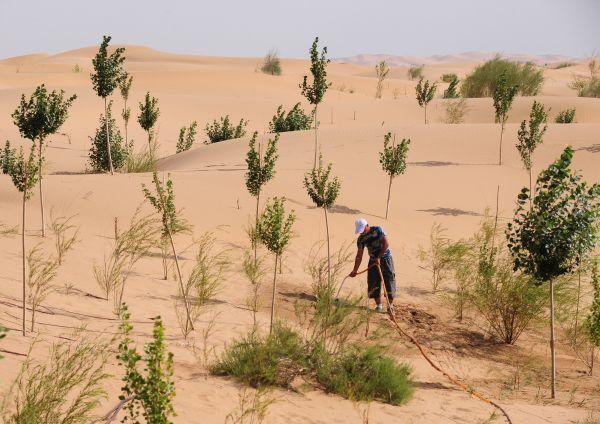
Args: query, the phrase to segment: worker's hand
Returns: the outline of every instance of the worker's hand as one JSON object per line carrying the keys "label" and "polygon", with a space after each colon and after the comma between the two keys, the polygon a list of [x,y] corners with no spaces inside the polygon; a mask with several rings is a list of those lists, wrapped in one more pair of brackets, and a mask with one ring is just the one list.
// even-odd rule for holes
{"label": "worker's hand", "polygon": [[357,273],[354,269],[349,275],[349,277],[354,278],[357,274]]}

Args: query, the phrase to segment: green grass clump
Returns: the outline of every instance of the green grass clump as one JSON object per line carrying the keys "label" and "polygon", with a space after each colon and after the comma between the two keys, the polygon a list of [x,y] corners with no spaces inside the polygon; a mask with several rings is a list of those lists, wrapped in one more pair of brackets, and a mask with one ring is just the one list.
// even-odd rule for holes
{"label": "green grass clump", "polygon": [[411,369],[407,364],[397,364],[391,357],[387,356],[376,346],[362,347],[354,346],[337,357],[324,363],[317,371],[317,379],[328,391],[356,401],[371,401],[375,400],[395,405],[403,404],[410,399],[414,391],[413,384],[410,377]]}
{"label": "green grass clump", "polygon": [[132,146],[128,147],[128,152],[125,158],[125,162],[121,168],[121,171],[127,173],[139,173],[152,172],[156,171],[157,146],[156,142],[152,142],[149,149],[145,147],[140,152],[133,152]]}
{"label": "green grass clump", "polygon": [[475,68],[475,70],[465,78],[461,87],[461,92],[464,97],[476,98],[483,97],[491,97],[502,74],[506,75],[507,82],[509,86],[517,85],[519,94],[523,96],[533,96],[538,94],[542,86],[544,80],[542,71],[537,69],[533,63],[527,63],[523,64],[501,58],[502,57],[498,56]]}
{"label": "green grass clump", "polygon": [[313,121],[313,113],[308,114],[300,107],[300,103],[296,103],[290,111],[286,113],[282,105],[279,106],[269,125],[269,132],[274,133],[293,131],[308,130],[310,129]]}
{"label": "green grass clump", "polygon": [[562,111],[556,116],[555,121],[556,123],[560,123],[564,124],[573,123],[575,117],[576,111],[575,107],[571,109],[567,109]]}
{"label": "green grass clump", "polygon": [[303,341],[297,333],[281,324],[276,324],[270,336],[262,337],[253,332],[241,339],[236,341],[226,349],[219,361],[211,367],[211,373],[218,375],[228,375],[236,377],[240,381],[253,387],[268,386],[277,386],[288,387],[294,378],[307,363],[307,355]]}

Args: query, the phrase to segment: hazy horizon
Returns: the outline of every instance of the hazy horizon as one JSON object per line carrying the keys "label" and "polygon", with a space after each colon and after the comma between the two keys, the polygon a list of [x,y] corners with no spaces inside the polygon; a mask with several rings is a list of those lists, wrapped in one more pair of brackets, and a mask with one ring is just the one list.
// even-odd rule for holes
{"label": "hazy horizon", "polygon": [[462,53],[470,51],[513,54],[554,54],[582,58],[600,49],[600,26],[596,24],[600,14],[600,2],[595,0],[578,0],[570,3],[557,0],[507,0],[499,4],[470,0],[458,0],[433,6],[378,0],[367,5],[354,1],[330,0],[323,4],[317,0],[307,0],[300,5],[268,0],[259,3],[239,2],[225,2],[206,5],[186,0],[174,0],[168,4],[156,0],[120,2],[116,0],[104,0],[101,10],[90,7],[89,3],[75,0],[58,0],[51,2],[40,0],[1,0],[0,5],[0,35],[4,41],[0,47],[0,59],[35,53],[55,53],[98,44],[103,34],[113,35],[113,43],[141,45],[168,52],[222,56],[260,57],[271,49],[276,49],[282,57],[305,58],[313,37],[318,35],[333,58],[367,54],[426,56]]}

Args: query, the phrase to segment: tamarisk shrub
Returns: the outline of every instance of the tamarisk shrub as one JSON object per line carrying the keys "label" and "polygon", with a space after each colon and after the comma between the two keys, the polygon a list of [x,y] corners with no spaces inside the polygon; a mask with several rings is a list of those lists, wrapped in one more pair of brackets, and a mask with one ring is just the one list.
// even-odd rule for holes
{"label": "tamarisk shrub", "polygon": [[140,113],[138,117],[138,122],[140,125],[147,133],[148,146],[149,152],[153,152],[152,143],[153,129],[160,114],[160,111],[158,107],[158,99],[151,97],[149,92],[147,92],[145,97],[145,101],[139,104]]}
{"label": "tamarisk shrub", "polygon": [[495,112],[495,122],[500,123],[501,127],[499,150],[499,165],[502,165],[502,144],[505,125],[508,119],[508,114],[512,106],[513,101],[518,91],[518,85],[510,85],[505,72],[502,72],[499,77],[492,95]]}
{"label": "tamarisk shrub", "polygon": [[379,100],[382,96],[383,84],[389,73],[389,65],[384,61],[380,61],[375,67],[376,74],[377,78],[377,82],[375,98]]}
{"label": "tamarisk shrub", "polygon": [[292,228],[296,218],[295,214],[293,210],[286,215],[284,207],[285,203],[285,198],[274,197],[272,201],[267,203],[258,221],[256,230],[258,239],[266,246],[269,251],[275,255],[274,272],[272,294],[272,299],[270,323],[270,334],[273,329],[273,321],[275,313],[275,300],[277,272],[277,266],[279,257],[285,250],[292,236]]}
{"label": "tamarisk shrub", "polygon": [[332,285],[331,274],[331,266],[330,241],[328,221],[328,216],[327,212],[329,208],[333,207],[338,196],[341,186],[339,178],[337,177],[330,178],[332,167],[331,162],[324,168],[322,154],[319,158],[318,167],[305,174],[304,179],[304,185],[309,196],[317,208],[322,208],[324,212],[326,228],[328,267],[328,286]]}
{"label": "tamarisk shrub", "polygon": [[518,131],[518,142],[516,146],[525,168],[529,174],[529,191],[531,194],[532,188],[532,159],[533,153],[537,146],[542,143],[544,135],[547,129],[547,125],[542,126],[547,120],[548,113],[543,104],[534,101],[532,107],[528,124],[523,120]]}
{"label": "tamarisk shrub", "polygon": [[[101,97],[104,101],[105,116],[108,116],[108,112],[107,97],[110,96],[120,83],[126,76],[123,67],[125,59],[123,55],[125,49],[121,47],[116,49],[109,56],[108,49],[111,37],[105,35],[101,44],[98,52],[92,62],[95,72],[91,76],[93,87],[99,97]],[[109,121],[105,120],[106,144],[106,148],[108,159],[108,169],[111,175],[114,173],[110,140]]]}
{"label": "tamarisk shrub", "polygon": [[25,235],[26,209],[26,202],[31,197],[33,188],[39,177],[39,161],[36,160],[35,141],[31,147],[28,157],[24,157],[23,149],[21,148],[18,156],[15,157],[10,169],[10,175],[13,183],[19,192],[23,193],[22,202],[22,223],[21,228],[22,262],[22,333],[25,337],[26,299],[26,258]]}
{"label": "tamarisk shrub", "polygon": [[182,276],[177,253],[175,247],[173,237],[174,232],[181,227],[181,220],[178,215],[174,202],[173,183],[169,178],[165,184],[160,182],[156,172],[153,172],[153,180],[154,192],[152,192],[142,183],[142,189],[146,198],[156,210],[161,217],[162,227],[162,237],[168,239],[171,246],[177,272],[181,293],[183,297],[186,313],[186,322],[185,326],[189,326],[193,331],[194,327],[191,317],[189,302],[185,292]]}
{"label": "tamarisk shrub", "polygon": [[[259,142],[258,150],[256,147],[257,132],[255,132],[252,137],[249,143],[249,148],[246,159],[247,166],[246,181],[246,186],[249,193],[256,198],[256,210],[255,223],[258,224],[259,214],[260,196],[263,186],[275,176],[275,163],[278,158],[277,149],[277,143],[279,139],[278,132],[274,138],[268,140],[264,156],[262,153],[262,146]],[[254,258],[257,259],[257,240],[253,239],[252,242],[254,250]]]}
{"label": "tamarisk shrub", "polygon": [[318,106],[322,101],[327,89],[332,85],[327,80],[327,73],[326,68],[330,61],[327,57],[327,47],[324,46],[319,56],[318,45],[319,38],[317,36],[312,44],[310,51],[311,66],[310,69],[313,80],[312,84],[308,84],[308,77],[304,75],[303,81],[299,86],[301,89],[301,94],[307,99],[310,104],[314,105],[313,114],[314,118],[315,140],[315,146],[313,168],[317,167],[318,145],[318,127],[319,123],[317,114]]}
{"label": "tamarisk shrub", "polygon": [[43,155],[44,142],[47,137],[56,133],[68,117],[68,110],[76,98],[76,95],[66,98],[63,89],[59,92],[53,91],[49,93],[44,84],[37,87],[28,100],[22,94],[20,103],[17,109],[13,112],[12,116],[14,123],[19,129],[21,136],[30,140],[35,145],[37,140],[38,154],[37,153],[38,166],[37,164],[39,179],[38,177],[40,199],[41,219],[41,233],[43,238],[45,234],[44,206],[42,185],[44,156]]}
{"label": "tamarisk shrub", "polygon": [[[130,315],[127,305],[123,304],[120,309],[120,329],[123,337],[119,345],[117,359],[126,372],[123,378],[124,383],[120,397],[121,401],[129,400],[124,408],[126,412],[128,422],[138,422],[141,414],[147,423],[160,424],[167,424],[171,423],[170,417],[176,415],[173,406],[173,398],[176,394],[173,379],[173,354],[167,351],[164,334],[164,327],[160,316],[154,317],[153,336],[152,340],[144,345],[144,357],[138,353],[136,346],[132,346],[131,332],[133,328],[130,322]],[[144,361],[144,371],[139,370],[139,361]]]}
{"label": "tamarisk shrub", "polygon": [[185,126],[181,128],[176,146],[176,153],[180,153],[190,149],[194,143],[197,132],[197,122],[193,121],[189,127],[185,127]]}
{"label": "tamarisk shrub", "polygon": [[389,205],[391,192],[392,182],[395,177],[404,173],[406,169],[406,159],[410,143],[410,139],[404,139],[397,145],[395,145],[395,134],[392,142],[392,135],[389,131],[384,137],[384,149],[380,153],[380,163],[383,169],[389,176],[388,195],[387,197],[385,218],[388,218]]}
{"label": "tamarisk shrub", "polygon": [[425,80],[425,83],[423,78],[420,78],[415,90],[416,92],[416,98],[418,103],[420,107],[424,108],[425,125],[428,123],[427,116],[427,107],[428,103],[432,100],[435,94],[437,87],[437,82],[430,84],[429,80]]}
{"label": "tamarisk shrub", "polygon": [[[580,258],[595,247],[598,239],[597,229],[600,212],[600,184],[587,185],[580,175],[570,169],[574,151],[570,146],[565,149],[560,158],[539,174],[533,193],[524,188],[520,192],[514,220],[507,227],[508,247],[512,254],[515,269],[519,269],[531,276],[536,284],[549,283],[550,299],[550,325],[551,375],[551,395],[555,399],[555,383],[556,375],[554,325],[554,288],[556,279],[561,276],[570,273],[577,265]],[[533,197],[531,207],[527,209],[530,197]]]}
{"label": "tamarisk shrub", "polygon": [[119,88],[121,96],[124,101],[124,107],[121,113],[121,116],[124,121],[125,133],[125,144],[128,145],[128,125],[131,114],[131,109],[127,105],[129,97],[129,93],[133,82],[133,77],[126,74],[119,82]]}

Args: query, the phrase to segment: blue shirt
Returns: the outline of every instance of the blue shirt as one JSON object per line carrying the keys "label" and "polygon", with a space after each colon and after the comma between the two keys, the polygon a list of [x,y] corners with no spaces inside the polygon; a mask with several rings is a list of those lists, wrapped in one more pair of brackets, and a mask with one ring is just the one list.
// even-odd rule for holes
{"label": "blue shirt", "polygon": [[[373,259],[379,257],[382,247],[383,243],[383,239],[386,235],[382,227],[375,226],[371,226],[368,232],[360,235],[357,241],[357,248],[362,249],[367,248],[370,258]],[[389,247],[383,256],[385,258],[389,257],[391,254]]]}

